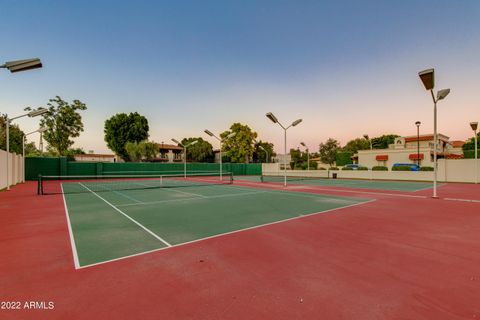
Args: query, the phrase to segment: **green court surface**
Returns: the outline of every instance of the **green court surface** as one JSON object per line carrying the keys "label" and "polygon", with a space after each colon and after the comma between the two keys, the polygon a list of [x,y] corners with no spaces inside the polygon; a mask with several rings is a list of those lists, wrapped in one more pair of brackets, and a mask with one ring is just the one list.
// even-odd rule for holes
{"label": "green court surface", "polygon": [[[311,178],[303,179],[296,177],[287,177],[287,184],[295,184],[319,186],[327,186],[352,188],[399,191],[413,192],[421,190],[432,188],[432,182],[404,181],[378,180],[343,179]],[[269,182],[280,183],[284,181],[282,176],[269,176],[265,178],[265,182]],[[260,182],[262,178],[259,176],[240,176],[235,179],[242,180],[246,180]]]}
{"label": "green court surface", "polygon": [[[271,190],[254,189],[229,185],[220,185],[149,189],[143,190],[120,190],[100,192],[93,192],[95,182],[85,182],[80,184],[86,189],[86,193],[71,193],[65,192],[64,197],[71,236],[72,246],[76,267],[83,267],[150,251],[178,245],[210,237],[303,216],[363,203],[370,200],[363,199]],[[62,183],[62,189],[78,188],[78,182]]]}

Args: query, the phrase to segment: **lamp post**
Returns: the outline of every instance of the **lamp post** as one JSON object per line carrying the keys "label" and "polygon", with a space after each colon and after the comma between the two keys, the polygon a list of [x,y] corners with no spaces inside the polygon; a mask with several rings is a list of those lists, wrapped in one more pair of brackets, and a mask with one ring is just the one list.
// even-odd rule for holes
{"label": "lamp post", "polygon": [[[210,131],[206,129],[207,130],[204,130],[205,133],[210,136],[213,137],[219,141],[220,145],[220,180],[223,181],[223,176],[222,165],[223,167],[222,160],[222,144],[224,140],[221,139],[215,135]],[[225,139],[231,138],[235,136],[237,132],[233,132],[228,135],[227,135]]]}
{"label": "lamp post", "polygon": [[266,154],[266,163],[270,162],[268,161],[269,157],[268,158],[269,153],[268,152],[263,146],[259,145],[259,148],[265,152]]}
{"label": "lamp post", "polygon": [[40,108],[31,112],[9,119],[8,115],[6,115],[6,135],[7,159],[6,163],[7,183],[7,190],[10,190],[9,166],[9,150],[10,152],[9,145],[9,128],[10,122],[11,122],[16,119],[27,116],[30,117],[35,117],[43,114],[47,112],[48,112],[48,110],[44,108]]}
{"label": "lamp post", "polygon": [[34,131],[24,134],[22,141],[22,147],[23,165],[23,169],[22,182],[25,182],[25,148],[26,136],[30,135],[34,133],[38,132],[41,134],[48,129],[46,127],[42,127]]}
{"label": "lamp post", "polygon": [[299,143],[304,147],[306,148],[307,156],[307,171],[311,170],[310,169],[309,151],[309,149],[304,142]]}
{"label": "lamp post", "polygon": [[187,147],[191,146],[197,143],[198,141],[199,140],[195,140],[188,144],[184,145],[175,139],[172,138],[171,140],[175,143],[183,147],[184,151],[184,177],[186,180],[186,171],[187,173],[186,167],[187,149]]}
{"label": "lamp post", "polygon": [[373,150],[373,146],[372,142],[369,138],[369,135],[368,134],[364,134],[363,137],[368,141],[370,145],[370,149],[371,151]]}
{"label": "lamp post", "polygon": [[277,123],[284,131],[284,186],[287,186],[286,170],[287,166],[286,160],[287,154],[286,148],[287,138],[287,130],[291,127],[293,127],[297,125],[302,122],[302,119],[298,119],[293,122],[287,127],[283,126],[278,120],[273,113],[270,112],[266,114],[266,117],[272,121],[273,123]]}
{"label": "lamp post", "polygon": [[416,121],[415,124],[417,127],[417,164],[420,168],[420,162],[419,145],[419,128],[421,124],[421,122],[420,121]]}
{"label": "lamp post", "polygon": [[470,125],[472,129],[474,132],[475,153],[475,158],[474,171],[475,169],[474,178],[475,184],[479,183],[478,182],[478,167],[477,169],[478,163],[478,155],[477,151],[478,147],[477,146],[477,134],[478,122],[471,122]]}
{"label": "lamp post", "polygon": [[[2,65],[0,65],[0,68],[4,68],[8,70],[12,73],[20,72],[34,69],[41,68],[42,64],[39,58],[32,58],[34,59],[29,59],[12,61],[6,62]],[[9,173],[9,125],[10,121],[20,117],[16,117],[9,120],[8,115],[6,117],[6,134],[7,156],[6,166],[7,172],[6,170],[7,178],[7,190],[10,190]],[[26,114],[30,116],[36,116],[29,113],[30,114]]]}
{"label": "lamp post", "polygon": [[434,105],[434,172],[433,189],[433,193],[432,198],[438,198],[437,193],[437,143],[438,145],[437,136],[437,102],[444,99],[450,92],[450,89],[443,89],[438,91],[436,98],[433,92],[434,84],[434,69],[427,69],[419,72],[419,76],[426,90],[430,91]]}

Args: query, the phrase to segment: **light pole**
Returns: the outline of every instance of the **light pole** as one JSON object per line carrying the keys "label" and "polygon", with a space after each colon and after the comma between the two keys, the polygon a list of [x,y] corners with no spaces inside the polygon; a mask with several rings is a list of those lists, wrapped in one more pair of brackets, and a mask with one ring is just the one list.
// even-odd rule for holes
{"label": "light pole", "polygon": [[478,160],[477,148],[478,150],[477,143],[477,134],[478,122],[471,122],[470,125],[472,129],[474,132],[475,153],[475,162],[474,167],[475,173],[474,175],[475,179],[474,180],[476,185],[478,182],[478,167],[477,169],[478,163],[477,164]]}
{"label": "light pole", "polygon": [[195,140],[188,144],[184,145],[175,139],[172,138],[171,140],[175,143],[183,147],[184,151],[184,177],[186,180],[186,171],[187,173],[186,167],[187,149],[187,147],[191,146],[197,143],[198,141],[199,140]]}
{"label": "light pole", "polygon": [[373,148],[372,142],[369,138],[369,135],[368,134],[364,134],[363,137],[369,142],[370,146],[370,149],[372,152]]}
{"label": "light pole", "polygon": [[22,141],[22,146],[23,164],[23,170],[22,182],[25,182],[25,148],[26,136],[30,135],[34,133],[38,132],[41,134],[48,129],[46,127],[42,127],[34,131],[24,134]]}
{"label": "light pole", "polygon": [[291,123],[288,127],[284,127],[278,120],[273,113],[270,112],[266,114],[266,117],[272,121],[273,123],[277,123],[284,131],[284,186],[287,186],[286,170],[287,166],[287,153],[286,149],[287,137],[287,130],[291,127],[293,127],[297,125],[302,122],[302,119],[298,119]]}
{"label": "light pole", "polygon": [[[41,68],[42,64],[39,58],[32,58],[34,59],[29,59],[12,61],[6,62],[2,65],[0,65],[0,68],[4,68],[8,70],[12,73],[20,72],[34,69]],[[6,170],[7,178],[7,190],[10,190],[9,171],[9,123],[13,120],[20,117],[16,117],[9,120],[8,115],[6,117],[6,134],[7,156],[6,166],[7,172]],[[33,111],[26,115],[28,115],[32,117],[40,114],[30,115]],[[46,108],[45,111],[46,113]]]}
{"label": "light pole", "polygon": [[437,143],[438,145],[437,136],[437,102],[444,99],[450,92],[450,89],[442,89],[437,92],[437,96],[436,98],[433,92],[434,84],[434,69],[427,69],[419,72],[419,76],[426,90],[430,91],[434,105],[434,174],[433,189],[433,193],[432,198],[438,198],[437,193]]}
{"label": "light pole", "polygon": [[420,161],[419,144],[419,128],[421,124],[421,122],[420,121],[416,121],[415,124],[417,127],[417,164],[419,168],[420,166]]}
{"label": "light pole", "polygon": [[35,117],[43,114],[47,112],[48,112],[48,110],[44,108],[40,108],[31,112],[9,119],[8,115],[6,115],[6,135],[7,159],[6,163],[7,183],[7,190],[10,190],[9,167],[9,128],[10,122],[11,122],[16,119],[27,116],[30,117]]}
{"label": "light pole", "polygon": [[299,143],[304,147],[306,148],[307,156],[307,171],[311,170],[310,169],[309,151],[309,149],[304,142]]}
{"label": "light pole", "polygon": [[263,150],[266,154],[266,163],[270,162],[268,161],[269,157],[268,158],[269,153],[268,152],[263,146],[259,145],[259,148]]}
{"label": "light pole", "polygon": [[233,132],[226,136],[227,137],[223,140],[218,137],[215,135],[210,131],[206,129],[206,130],[203,131],[208,135],[215,138],[219,141],[220,145],[220,180],[223,180],[223,176],[222,165],[223,167],[222,160],[222,144],[225,139],[231,138],[235,136],[237,132]]}

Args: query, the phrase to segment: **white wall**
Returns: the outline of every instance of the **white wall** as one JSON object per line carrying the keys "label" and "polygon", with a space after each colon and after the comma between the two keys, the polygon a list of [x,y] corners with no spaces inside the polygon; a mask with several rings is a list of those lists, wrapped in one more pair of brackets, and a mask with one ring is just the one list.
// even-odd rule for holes
{"label": "white wall", "polygon": [[[353,179],[397,180],[424,181],[433,181],[434,173],[430,171],[385,171],[340,170],[336,171],[330,171],[330,176],[335,172],[338,178]],[[441,182],[464,182],[471,183],[475,182],[475,159],[459,159],[455,160],[451,159],[438,159],[438,166],[437,179]],[[328,175],[327,170],[312,170],[309,172],[306,170],[287,170],[287,176],[294,176],[327,177]],[[282,175],[283,171],[279,169],[278,163],[262,164],[262,174]],[[480,160],[477,160],[477,180],[480,184]]]}
{"label": "white wall", "polygon": [[[11,186],[23,181],[23,157],[19,155],[13,153],[9,153],[9,170],[8,174],[10,183]],[[0,150],[0,190],[7,187],[7,172],[6,168],[7,158],[7,152],[3,150]]]}

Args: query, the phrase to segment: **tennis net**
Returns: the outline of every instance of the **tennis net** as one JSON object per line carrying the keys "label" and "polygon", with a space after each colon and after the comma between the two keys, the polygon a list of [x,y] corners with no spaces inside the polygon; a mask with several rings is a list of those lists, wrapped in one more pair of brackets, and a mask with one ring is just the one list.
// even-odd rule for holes
{"label": "tennis net", "polygon": [[[317,180],[322,180],[330,178],[330,173],[326,170],[315,170],[317,171],[293,172],[287,172],[286,176],[286,180],[294,182],[294,181]],[[284,182],[285,178],[285,174],[282,172],[266,172],[261,175],[261,182]]]}
{"label": "tennis net", "polygon": [[136,175],[112,175],[90,176],[39,176],[38,181],[38,195],[57,194],[81,193],[90,192],[113,192],[123,190],[139,190],[144,189],[167,188],[185,187],[208,186],[222,184],[233,184],[233,175],[231,172],[223,173],[213,172],[215,173],[197,173],[177,174]]}

